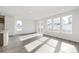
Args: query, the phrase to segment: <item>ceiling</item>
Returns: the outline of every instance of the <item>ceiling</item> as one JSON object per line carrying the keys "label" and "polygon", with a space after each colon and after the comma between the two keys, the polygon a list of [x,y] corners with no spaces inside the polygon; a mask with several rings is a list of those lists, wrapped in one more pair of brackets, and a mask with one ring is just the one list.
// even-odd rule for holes
{"label": "ceiling", "polygon": [[13,16],[17,18],[26,19],[32,20],[36,20],[46,17],[50,16],[64,12],[78,8],[79,8],[77,5],[77,7],[75,6],[0,6],[0,11],[2,15],[9,15]]}

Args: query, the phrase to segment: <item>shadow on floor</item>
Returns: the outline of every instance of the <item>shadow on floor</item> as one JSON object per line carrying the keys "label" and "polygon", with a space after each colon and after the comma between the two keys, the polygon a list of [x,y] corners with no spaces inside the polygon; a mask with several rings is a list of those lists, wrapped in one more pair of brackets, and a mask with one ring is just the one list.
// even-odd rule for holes
{"label": "shadow on floor", "polygon": [[76,43],[74,45],[78,53],[79,53],[79,43],[74,42]]}
{"label": "shadow on floor", "polygon": [[37,36],[32,38],[31,38],[27,40],[22,41],[22,44],[23,46],[33,42],[33,41],[37,40],[41,38],[41,36]]}
{"label": "shadow on floor", "polygon": [[57,45],[56,45],[54,53],[58,53],[60,51],[61,45],[62,42],[60,41],[58,41]]}

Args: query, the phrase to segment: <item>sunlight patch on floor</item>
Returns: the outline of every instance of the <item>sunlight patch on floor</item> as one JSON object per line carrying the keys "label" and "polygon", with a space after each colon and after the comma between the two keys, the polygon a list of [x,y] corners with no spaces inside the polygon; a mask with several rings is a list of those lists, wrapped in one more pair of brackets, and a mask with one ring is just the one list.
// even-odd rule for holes
{"label": "sunlight patch on floor", "polygon": [[76,53],[77,51],[77,50],[74,45],[62,42],[61,47],[61,51],[72,53]]}
{"label": "sunlight patch on floor", "polygon": [[32,34],[19,37],[20,41],[23,41],[34,37],[39,36],[44,36],[41,34],[35,33],[37,34]]}
{"label": "sunlight patch on floor", "polygon": [[34,53],[50,53],[54,52],[55,48],[50,47],[50,46],[46,44],[44,45],[39,49]]}
{"label": "sunlight patch on floor", "polygon": [[[41,34],[30,34],[32,35],[28,35],[20,37],[21,41],[26,40],[32,38],[36,36],[41,36],[41,38],[39,38],[39,39],[28,44],[24,46],[27,51],[30,52],[34,50],[35,48],[39,48],[35,53],[51,53],[55,52],[56,49],[57,51],[58,42],[60,41],[53,38],[54,39],[51,39],[47,37],[43,37],[43,35]],[[59,52],[60,53],[76,53],[77,51],[77,50],[74,45],[73,45],[69,43],[61,42],[60,48],[59,46],[58,48],[60,49]],[[46,41],[47,40],[49,41],[47,42],[42,46],[40,47],[41,48],[37,47]]]}
{"label": "sunlight patch on floor", "polygon": [[52,39],[51,39],[46,43],[54,47],[56,47],[56,46],[58,42],[58,40]]}
{"label": "sunlight patch on floor", "polygon": [[27,51],[30,52],[42,43],[43,42],[41,42],[37,40],[24,46]]}
{"label": "sunlight patch on floor", "polygon": [[48,37],[43,37],[39,39],[39,40],[43,42],[49,39]]}

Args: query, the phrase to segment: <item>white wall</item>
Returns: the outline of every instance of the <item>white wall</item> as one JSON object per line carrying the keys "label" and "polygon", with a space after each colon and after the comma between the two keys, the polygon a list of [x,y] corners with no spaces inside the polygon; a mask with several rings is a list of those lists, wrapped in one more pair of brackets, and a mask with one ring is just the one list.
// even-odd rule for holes
{"label": "white wall", "polygon": [[[5,30],[9,32],[9,36],[10,35],[23,34],[31,33],[35,32],[35,22],[32,20],[21,19],[15,18],[17,17],[5,16]],[[22,26],[22,31],[17,31],[16,28],[16,24],[17,20],[21,20],[23,25]]]}
{"label": "white wall", "polygon": [[[24,34],[31,33],[35,32],[35,22],[32,20],[20,19],[19,20],[23,21],[22,22],[22,31],[18,31],[15,29],[15,34]],[[16,24],[17,21],[19,19],[17,19],[15,23]],[[16,26],[15,24],[15,26],[16,28]]]}
{"label": "white wall", "polygon": [[47,28],[46,21],[48,18],[46,20],[46,18],[43,20],[45,25],[44,28],[44,34],[51,35],[52,36],[61,38],[73,41],[79,42],[79,9],[75,10],[63,13],[55,15],[51,17],[48,17],[53,19],[55,17],[61,16],[60,17],[62,16],[71,15],[72,15],[73,19],[72,23],[73,21],[72,28],[72,34],[67,34],[59,32],[61,33],[52,32],[54,31],[52,30],[53,31],[48,31]]}
{"label": "white wall", "polygon": [[9,32],[9,35],[14,35],[15,33],[15,28],[14,30],[15,26],[15,18],[12,16],[5,16],[5,30]]}
{"label": "white wall", "polygon": [[73,39],[79,42],[79,9],[77,12],[76,10],[73,14],[73,20],[74,18],[73,23],[73,36],[72,34]]}

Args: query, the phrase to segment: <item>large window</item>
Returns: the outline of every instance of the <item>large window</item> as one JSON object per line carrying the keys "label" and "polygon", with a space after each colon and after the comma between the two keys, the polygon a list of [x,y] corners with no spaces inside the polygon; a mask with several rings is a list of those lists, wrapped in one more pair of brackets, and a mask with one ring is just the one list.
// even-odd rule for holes
{"label": "large window", "polygon": [[38,31],[39,33],[43,33],[44,28],[44,24],[43,21],[39,21],[38,24]]}
{"label": "large window", "polygon": [[16,30],[18,31],[22,31],[22,21],[20,20],[19,19],[16,23]]}
{"label": "large window", "polygon": [[52,30],[52,19],[48,19],[47,22],[49,32],[50,31]]}
{"label": "large window", "polygon": [[[38,21],[38,32],[42,33],[46,30],[48,29],[48,33],[49,32],[53,32],[51,31],[59,33],[58,32],[69,34],[72,34],[72,15],[69,15],[65,16],[57,17],[52,19],[50,18],[49,20],[48,18],[46,24],[43,24],[46,22],[42,21]],[[47,29],[44,29],[44,26],[48,27],[47,28]]]}
{"label": "large window", "polygon": [[58,18],[54,18],[53,21],[53,31],[59,32],[60,30],[60,17],[56,17]]}
{"label": "large window", "polygon": [[72,15],[70,15],[62,17],[62,31],[65,33],[72,34]]}

